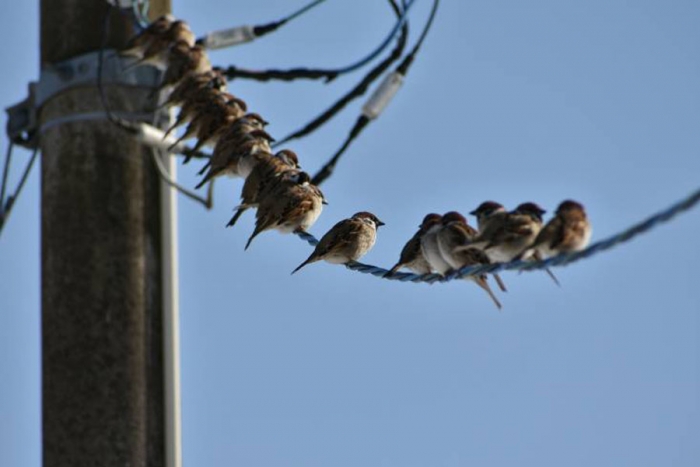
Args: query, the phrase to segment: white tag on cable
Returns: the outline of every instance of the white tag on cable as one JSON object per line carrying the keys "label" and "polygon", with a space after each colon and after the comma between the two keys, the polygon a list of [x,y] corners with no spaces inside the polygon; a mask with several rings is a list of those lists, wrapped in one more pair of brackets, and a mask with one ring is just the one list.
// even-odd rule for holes
{"label": "white tag on cable", "polygon": [[363,106],[362,110],[362,114],[369,119],[374,119],[378,117],[394,96],[403,83],[404,78],[403,75],[397,72],[390,73]]}
{"label": "white tag on cable", "polygon": [[248,25],[211,32],[204,37],[204,47],[208,49],[217,49],[236,45],[252,41],[256,38],[253,26]]}
{"label": "white tag on cable", "polygon": [[[165,132],[154,126],[144,123],[140,123],[138,126],[138,132],[136,136],[139,141],[149,146],[166,151],[176,140],[176,136],[170,134],[164,139]],[[179,152],[182,148],[183,144],[179,143],[173,150],[175,152]]]}

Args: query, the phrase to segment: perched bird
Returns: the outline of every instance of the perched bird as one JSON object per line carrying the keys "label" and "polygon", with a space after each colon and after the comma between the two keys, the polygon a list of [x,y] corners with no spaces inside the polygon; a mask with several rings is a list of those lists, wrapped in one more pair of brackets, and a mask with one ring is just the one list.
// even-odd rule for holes
{"label": "perched bird", "polygon": [[265,152],[258,153],[259,161],[245,180],[241,194],[241,204],[235,208],[236,212],[227,225],[227,227],[233,226],[241,215],[249,208],[253,208],[257,207],[259,203],[280,180],[280,177],[290,178],[299,176],[300,172],[300,168],[297,155],[291,150],[285,149],[276,153],[274,156]]}
{"label": "perched bird", "polygon": [[423,254],[421,247],[421,240],[423,236],[432,226],[440,223],[442,215],[431,213],[424,217],[419,229],[409,241],[405,245],[401,251],[399,261],[390,269],[386,275],[388,277],[394,274],[401,268],[407,268],[417,274],[426,274],[432,272],[430,265]]}
{"label": "perched bird", "polygon": [[261,158],[253,157],[258,153],[270,153],[271,150],[269,142],[274,140],[268,133],[261,129],[243,135],[242,139],[236,144],[231,144],[223,145],[221,139],[216,145],[211,157],[207,173],[196,187],[198,189],[209,181],[216,177],[223,175],[246,178]]}
{"label": "perched bird", "polygon": [[546,211],[534,203],[529,202],[521,204],[514,210],[503,216],[496,222],[487,219],[487,227],[473,239],[469,246],[478,248],[484,251],[492,262],[509,262],[534,241],[541,229],[543,224],[542,216]]}
{"label": "perched bird", "polygon": [[[180,20],[172,21],[166,30],[159,34],[154,34],[142,51],[139,58],[123,70],[126,71],[142,65],[151,65],[158,68],[163,69],[167,68],[170,48],[175,44],[182,41],[191,47],[195,45],[195,37],[186,22]],[[132,52],[126,53],[122,52],[123,55],[134,56]],[[134,50],[130,47],[129,51]]]}
{"label": "perched bird", "polygon": [[566,200],[559,205],[554,217],[544,226],[534,241],[519,257],[525,258],[531,253],[536,260],[545,259],[558,254],[583,250],[589,244],[592,231],[591,225],[587,218],[584,208],[580,203],[570,200]]}
{"label": "perched bird", "polygon": [[438,240],[438,233],[443,228],[442,219],[443,216],[440,216],[440,222],[436,222],[429,227],[421,237],[421,251],[433,271],[437,272],[439,274],[444,275],[452,269],[450,265],[442,256],[439,249]]}
{"label": "perched bird", "polygon": [[[457,270],[465,266],[490,263],[487,256],[479,250],[472,248],[464,249],[463,245],[467,244],[478,235],[478,231],[468,224],[465,217],[457,212],[453,211],[445,214],[442,218],[442,229],[438,231],[437,236],[439,250],[442,257],[449,265],[452,270]],[[488,293],[500,309],[500,303],[495,297],[488,284],[486,274],[476,276],[467,276],[465,279],[474,281]],[[503,282],[498,274],[494,274],[494,278],[502,292],[507,290]]]}
{"label": "perched bird", "polygon": [[205,51],[200,45],[191,46],[184,41],[177,41],[169,50],[168,62],[167,67],[160,84],[157,89],[159,92],[176,85],[186,77],[192,75],[196,75],[211,71],[211,64]]}
{"label": "perched bird", "polygon": [[358,260],[375,245],[377,228],[385,224],[373,214],[368,212],[358,212],[348,219],[344,219],[333,226],[321,239],[310,256],[296,268],[292,271],[292,275],[306,265],[322,260],[335,264],[342,264]]}
{"label": "perched bird", "polygon": [[490,224],[495,224],[504,218],[507,214],[506,209],[499,203],[492,201],[485,201],[479,205],[476,209],[469,213],[477,218],[477,225],[479,232],[483,233],[486,229],[490,227]]}
{"label": "perched bird", "polygon": [[150,24],[138,34],[130,39],[125,49],[119,52],[120,56],[131,57],[138,59],[142,59],[146,50],[158,37],[162,36],[167,32],[175,18],[171,15],[167,14],[158,18]]}
{"label": "perched bird", "polygon": [[256,214],[256,226],[245,247],[247,249],[255,237],[264,231],[274,229],[282,233],[287,233],[305,231],[315,222],[321,213],[325,199],[319,188],[312,184],[309,175],[304,172],[300,172],[297,177],[280,180],[268,193],[265,197],[260,200]]}
{"label": "perched bird", "polygon": [[224,75],[219,67],[215,67],[210,70],[200,73],[192,73],[188,74],[174,86],[174,88],[167,98],[159,108],[175,105],[180,105],[189,97],[201,92],[205,93],[212,89],[215,93],[227,91],[227,83]]}
{"label": "perched bird", "polygon": [[[212,142],[215,143],[219,136],[226,126],[245,114],[247,107],[244,101],[232,96],[230,97],[222,94],[218,99],[214,99],[207,103],[197,108],[183,135],[174,142],[169,148],[170,149],[176,146],[179,142],[191,137],[196,136],[198,140],[193,149],[194,151],[198,150],[203,146]],[[186,158],[183,163],[189,162],[189,158]]]}

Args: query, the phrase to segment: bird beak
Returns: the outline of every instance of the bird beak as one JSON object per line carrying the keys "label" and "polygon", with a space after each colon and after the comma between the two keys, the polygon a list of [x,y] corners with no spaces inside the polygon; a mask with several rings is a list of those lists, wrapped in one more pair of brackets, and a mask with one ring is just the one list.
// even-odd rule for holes
{"label": "bird beak", "polygon": [[477,211],[475,210],[474,210],[469,213],[469,214],[473,216],[476,216],[477,215]]}
{"label": "bird beak", "polygon": [[323,200],[322,198],[322,205],[326,205],[330,204],[326,201],[325,197]]}
{"label": "bird beak", "polygon": [[385,223],[381,221],[378,218],[376,222],[377,227],[384,226],[385,224]]}

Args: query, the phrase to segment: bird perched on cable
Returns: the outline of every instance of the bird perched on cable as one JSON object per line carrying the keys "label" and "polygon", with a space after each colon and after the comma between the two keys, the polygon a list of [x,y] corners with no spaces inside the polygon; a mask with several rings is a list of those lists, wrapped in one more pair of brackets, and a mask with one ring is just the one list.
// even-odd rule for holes
{"label": "bird perched on cable", "polygon": [[226,79],[219,67],[215,67],[210,70],[200,73],[191,73],[185,76],[181,81],[177,83],[172,91],[167,98],[159,108],[181,104],[191,96],[196,96],[199,92],[208,93],[212,91],[216,94],[227,91],[227,84]]}
{"label": "bird perched on cable", "polygon": [[325,199],[319,188],[312,184],[309,175],[305,172],[300,172],[296,177],[282,178],[259,202],[256,214],[256,226],[245,247],[247,249],[255,237],[264,231],[274,229],[282,233],[286,233],[306,231],[318,218],[321,213]]}
{"label": "bird perched on cable", "polygon": [[201,74],[212,70],[211,64],[205,50],[199,45],[191,46],[184,41],[177,41],[169,50],[167,67],[162,80],[156,91],[159,92],[176,85],[188,76]]}
{"label": "bird perched on cable", "polygon": [[138,34],[130,39],[127,44],[126,48],[119,52],[120,55],[126,57],[132,57],[137,59],[141,59],[148,48],[159,37],[164,36],[175,19],[172,15],[167,14],[158,18],[152,22]]}
{"label": "bird perched on cable", "polygon": [[175,44],[182,41],[191,47],[195,45],[195,36],[185,21],[177,20],[170,23],[169,27],[163,32],[159,34],[153,34],[146,47],[140,48],[130,48],[120,53],[125,56],[138,56],[134,54],[140,53],[140,57],[134,62],[124,69],[124,72],[142,65],[151,65],[160,69],[166,69],[168,62],[170,48]]}
{"label": "bird perched on cable", "polygon": [[374,245],[376,241],[376,233],[379,226],[386,225],[373,214],[365,211],[354,214],[351,218],[342,220],[333,226],[321,239],[310,256],[291,272],[293,274],[308,264],[323,260],[333,264],[345,264],[351,261],[356,261],[368,252]]}
{"label": "bird perched on cable", "polygon": [[256,164],[260,161],[260,157],[255,156],[259,153],[271,153],[270,142],[275,140],[261,128],[242,135],[237,144],[233,144],[229,140],[229,144],[223,145],[221,139],[216,145],[209,163],[207,173],[196,187],[198,189],[214,178],[223,175],[246,178],[252,171]]}
{"label": "bird perched on cable", "polygon": [[476,209],[469,213],[477,218],[477,227],[480,233],[482,233],[487,229],[497,225],[507,216],[508,212],[501,204],[493,201],[485,201],[479,205]]}
{"label": "bird perched on cable", "polygon": [[425,216],[417,231],[414,235],[405,245],[401,251],[399,261],[387,272],[386,277],[389,277],[397,272],[400,268],[406,268],[417,274],[427,274],[433,271],[424,255],[421,248],[421,241],[424,234],[434,225],[438,225],[441,221],[441,217],[439,214],[431,213]]}
{"label": "bird perched on cable", "polygon": [[522,252],[519,258],[527,258],[530,254],[536,260],[542,260],[563,253],[568,253],[582,250],[589,245],[592,229],[583,205],[573,200],[566,200],[559,205],[554,217],[543,227],[532,244]]}
{"label": "bird perched on cable", "polygon": [[268,194],[280,180],[280,177],[290,178],[299,176],[300,171],[300,167],[297,154],[293,151],[288,149],[283,149],[274,155],[264,152],[257,153],[259,160],[251,172],[245,180],[241,194],[241,204],[235,208],[236,212],[226,227],[232,227],[247,208],[253,208],[257,207],[261,199],[267,196]]}
{"label": "bird perched on cable", "polygon": [[[174,142],[169,148],[170,150],[181,141],[196,136],[198,140],[193,149],[195,151],[207,144],[215,142],[226,126],[244,115],[247,109],[247,106],[244,101],[231,95],[222,93],[216,98],[197,106],[183,135]],[[189,162],[187,158],[184,163]]]}
{"label": "bird perched on cable", "polygon": [[[441,257],[449,264],[451,270],[457,270],[465,266],[469,266],[490,263],[487,256],[478,249],[470,248],[465,250],[459,248],[467,244],[478,235],[478,231],[468,224],[465,217],[459,212],[452,211],[445,214],[441,220],[442,227],[437,234],[438,245]],[[501,304],[493,293],[488,283],[486,274],[481,274],[477,276],[465,276],[465,280],[472,280],[487,292],[500,310]],[[493,275],[502,291],[506,291],[506,288],[498,274]]]}
{"label": "bird perched on cable", "polygon": [[[235,98],[235,96],[214,87],[205,86],[194,88],[181,99],[180,104],[180,109],[174,123],[166,130],[165,135],[169,134],[176,128],[186,123],[190,123],[194,117],[213,102],[218,102],[225,103]],[[243,100],[238,99],[237,103],[243,107],[248,107]]]}
{"label": "bird perched on cable", "polygon": [[450,265],[442,256],[439,249],[438,240],[438,233],[443,228],[442,219],[443,216],[440,216],[440,222],[433,223],[424,233],[421,238],[421,251],[433,271],[434,271],[441,275],[444,275],[452,269]]}

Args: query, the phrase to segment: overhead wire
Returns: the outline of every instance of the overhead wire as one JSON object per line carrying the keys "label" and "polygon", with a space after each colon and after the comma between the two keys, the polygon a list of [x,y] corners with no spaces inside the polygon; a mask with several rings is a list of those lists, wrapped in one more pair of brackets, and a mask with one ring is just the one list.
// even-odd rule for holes
{"label": "overhead wire", "polygon": [[236,78],[243,78],[261,81],[277,80],[288,81],[299,79],[325,79],[327,83],[341,75],[353,72],[372,61],[386,49],[407,20],[409,11],[415,2],[415,0],[407,0],[404,4],[403,12],[398,18],[394,26],[384,40],[371,52],[361,59],[347,66],[331,69],[309,68],[300,67],[286,70],[277,70],[273,69],[261,71],[254,71],[243,69],[233,66],[224,69],[224,73],[230,81]]}
{"label": "overhead wire", "polygon": [[[396,46],[388,57],[378,64],[354,87],[331,106],[308,123],[303,127],[293,132],[281,139],[273,145],[273,149],[294,139],[298,139],[311,133],[323,125],[336,115],[351,102],[360,97],[365,93],[372,83],[376,81],[393,63],[401,57],[406,46],[408,35],[408,20],[402,26]],[[402,13],[402,8],[393,0],[388,0],[398,18]]]}
{"label": "overhead wire", "polygon": [[[24,170],[17,186],[13,193],[5,198],[5,192],[7,176],[7,171],[9,171],[9,164],[7,164],[3,174],[2,195],[0,198],[0,235],[2,232],[5,224],[12,210],[16,201],[19,197],[31,171],[39,150],[37,146],[33,151],[32,155]],[[12,143],[10,143],[8,154],[11,154],[12,147]]]}
{"label": "overhead wire", "polygon": [[[370,99],[363,110],[362,114],[359,116],[342,145],[336,152],[318,171],[312,178],[312,183],[318,186],[332,175],[338,162],[347,149],[351,144],[362,132],[372,120],[376,118],[384,107],[397,91],[403,79],[407,74],[423,44],[426,37],[431,28],[439,6],[439,0],[433,0],[433,4],[427,21],[418,40],[411,51],[404,59],[392,74],[388,75],[385,81]],[[373,100],[378,100],[382,101],[375,111],[368,112],[367,106],[371,104]],[[382,91],[386,91],[386,95],[381,95]]]}

